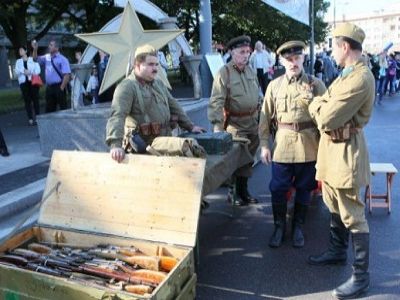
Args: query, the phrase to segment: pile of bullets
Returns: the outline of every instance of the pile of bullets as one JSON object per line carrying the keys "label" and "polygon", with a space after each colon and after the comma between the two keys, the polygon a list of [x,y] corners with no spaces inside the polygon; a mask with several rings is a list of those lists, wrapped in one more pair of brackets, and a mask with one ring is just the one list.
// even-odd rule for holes
{"label": "pile of bullets", "polygon": [[179,261],[171,256],[160,255],[152,256],[146,255],[136,247],[120,247],[112,245],[101,245],[91,248],[51,247],[47,245],[38,243],[30,243],[26,248],[18,248],[11,250],[4,254],[0,254],[0,264],[17,267],[50,275],[57,276],[79,281],[89,282],[94,285],[128,292],[141,295],[150,294],[167,276],[168,272],[172,270]]}

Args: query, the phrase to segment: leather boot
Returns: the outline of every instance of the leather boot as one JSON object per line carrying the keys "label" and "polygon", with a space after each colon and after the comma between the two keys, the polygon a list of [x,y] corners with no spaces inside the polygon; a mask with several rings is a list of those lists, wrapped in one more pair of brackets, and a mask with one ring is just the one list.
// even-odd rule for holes
{"label": "leather boot", "polygon": [[308,261],[309,264],[314,265],[345,264],[347,259],[347,252],[349,236],[349,232],[340,219],[340,215],[336,214],[331,214],[330,234],[330,238],[328,250],[319,255],[309,256]]}
{"label": "leather boot", "polygon": [[275,228],[273,233],[269,241],[269,246],[272,248],[276,248],[280,247],[283,241],[285,236],[286,226],[286,218],[287,204],[285,201],[284,203],[272,204]]}
{"label": "leather boot", "polygon": [[228,198],[228,202],[232,203],[232,205],[237,206],[245,206],[249,204],[245,202],[239,197],[238,196],[240,192],[242,187],[238,184],[238,179],[236,179],[236,183],[234,187],[233,184],[230,188],[229,186]]}
{"label": "leather boot", "polygon": [[349,299],[354,298],[362,294],[368,290],[369,286],[369,274],[368,270],[369,264],[369,233],[352,233],[352,240],[354,255],[353,270],[353,274],[348,280],[333,291],[333,295],[339,299]]}
{"label": "leather boot", "polygon": [[298,248],[300,248],[304,246],[304,236],[302,230],[302,228],[305,222],[305,219],[308,208],[308,205],[300,204],[302,203],[295,203],[294,212],[292,226],[292,235],[293,247]]}
{"label": "leather boot", "polygon": [[258,200],[250,195],[248,191],[248,177],[237,177],[237,182],[236,180],[237,186],[237,193],[243,201],[244,202],[250,204],[255,204],[259,202]]}

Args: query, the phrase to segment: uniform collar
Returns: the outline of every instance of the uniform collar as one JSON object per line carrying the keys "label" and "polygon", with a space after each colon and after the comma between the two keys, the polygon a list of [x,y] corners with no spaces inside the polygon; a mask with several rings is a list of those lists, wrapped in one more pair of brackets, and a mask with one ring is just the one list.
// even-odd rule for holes
{"label": "uniform collar", "polygon": [[245,73],[246,68],[247,66],[244,67],[243,70],[241,70],[237,67],[238,66],[234,64],[233,61],[229,62],[230,65],[231,63],[232,68],[238,72],[239,74],[244,73]]}
{"label": "uniform collar", "polygon": [[141,86],[152,86],[154,82],[154,80],[152,81],[147,81],[142,78],[134,73],[133,71],[132,73],[135,78],[137,82],[138,81]]}
{"label": "uniform collar", "polygon": [[302,71],[299,75],[291,77],[292,78],[287,77],[289,76],[285,74],[285,76],[289,84],[294,83],[300,80],[304,75],[304,71]]}

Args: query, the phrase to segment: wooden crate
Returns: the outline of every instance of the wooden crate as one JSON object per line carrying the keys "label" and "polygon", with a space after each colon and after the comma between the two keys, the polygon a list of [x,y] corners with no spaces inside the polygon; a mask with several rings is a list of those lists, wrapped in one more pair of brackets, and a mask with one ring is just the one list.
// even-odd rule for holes
{"label": "wooden crate", "polygon": [[17,234],[0,246],[0,252],[5,252],[30,242],[36,241],[56,246],[92,247],[101,244],[111,244],[119,246],[135,246],[148,255],[156,255],[161,249],[179,259],[179,264],[170,272],[165,280],[149,296],[141,296],[121,291],[98,287],[82,281],[56,277],[0,264],[0,298],[9,300],[14,299],[82,300],[89,299],[194,299],[195,295],[196,275],[194,271],[193,247],[195,246],[205,164],[205,160],[194,158],[166,157],[156,157],[141,155],[130,155],[120,164],[111,160],[108,153],[54,151],[47,178],[43,201],[37,226]]}

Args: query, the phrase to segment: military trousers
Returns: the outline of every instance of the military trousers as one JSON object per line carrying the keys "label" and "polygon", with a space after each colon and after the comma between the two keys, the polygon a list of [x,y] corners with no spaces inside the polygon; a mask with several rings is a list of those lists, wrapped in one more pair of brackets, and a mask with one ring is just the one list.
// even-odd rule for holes
{"label": "military trousers", "polygon": [[287,200],[287,194],[293,186],[296,190],[295,201],[302,204],[307,205],[309,204],[311,197],[311,191],[317,187],[317,183],[315,179],[316,170],[315,167],[315,161],[311,162],[299,163],[284,163],[272,162],[272,178],[269,185],[271,193],[271,201],[276,204],[286,202]]}
{"label": "military trousers", "polygon": [[347,228],[353,233],[368,233],[369,229],[368,224],[365,217],[365,204],[360,197],[359,193],[360,187],[346,188],[335,188],[330,186],[328,182],[322,181],[322,194],[324,202],[328,208],[331,213],[338,214],[346,228]]}
{"label": "military trousers", "polygon": [[[237,137],[246,138],[251,142],[248,145],[248,149],[251,155],[254,157],[257,151],[259,144],[259,139],[258,134],[257,132],[251,133],[245,132],[237,129],[231,126],[228,126],[227,131],[227,132],[231,133],[233,137]],[[240,177],[251,177],[252,173],[252,164],[254,163],[250,163],[236,170],[235,175],[235,176]]]}

